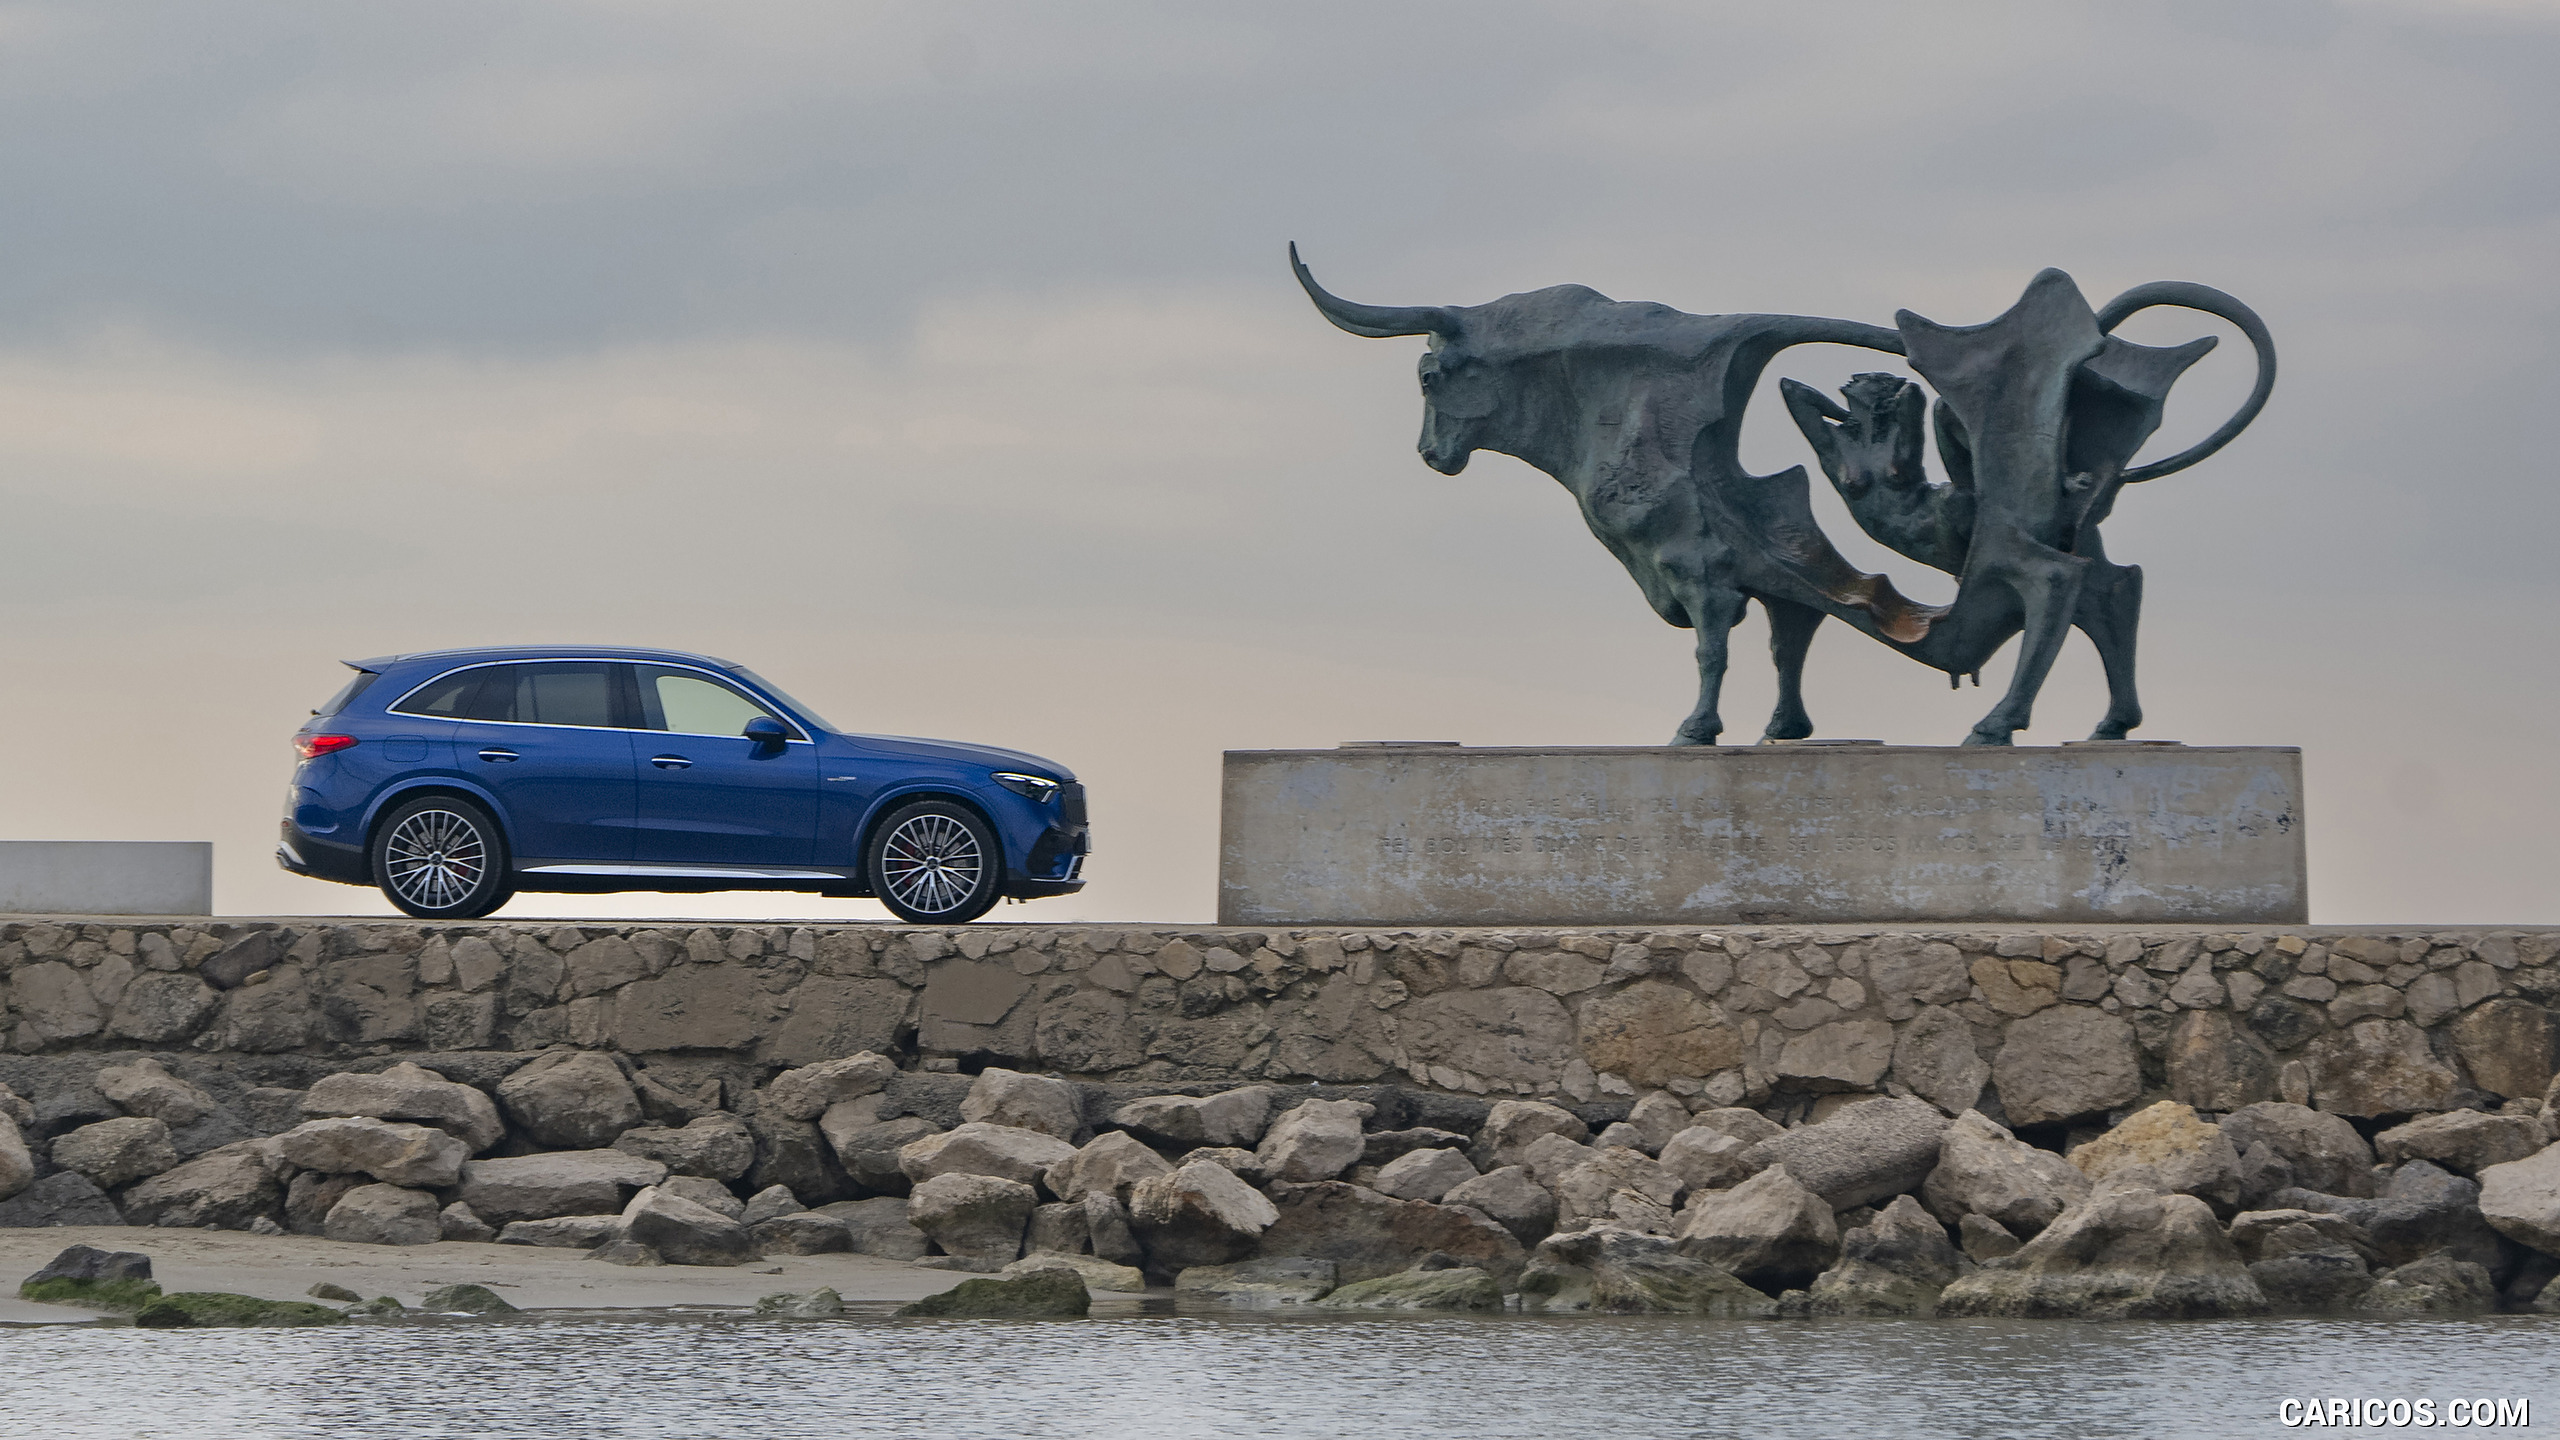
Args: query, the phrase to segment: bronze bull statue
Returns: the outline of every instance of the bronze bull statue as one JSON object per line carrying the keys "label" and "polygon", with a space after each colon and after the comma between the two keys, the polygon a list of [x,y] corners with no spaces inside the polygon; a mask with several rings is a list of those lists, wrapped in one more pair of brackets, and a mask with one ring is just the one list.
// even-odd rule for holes
{"label": "bronze bull statue", "polygon": [[[2176,281],[2139,286],[2094,312],[2063,271],[2042,271],[2008,313],[1977,327],[1946,327],[1902,311],[1894,328],[1782,314],[1701,316],[1563,285],[1462,308],[1361,306],[1329,294],[1290,248],[1292,268],[1321,314],[1353,335],[1430,337],[1419,368],[1426,410],[1419,452],[1435,470],[1456,475],[1479,448],[1513,455],[1559,480],[1665,621],[1696,631],[1700,695],[1671,744],[1717,744],[1729,633],[1756,599],[1768,616],[1780,698],[1762,738],[1783,743],[1813,734],[1801,697],[1801,669],[1815,629],[1829,615],[1954,678],[1975,673],[2013,636],[2026,637],[2008,691],[1963,743],[2002,746],[2029,723],[2034,700],[2070,628],[2078,625],[2100,649],[2111,702],[2092,739],[2121,739],[2142,719],[2132,678],[2141,571],[2106,560],[2097,533],[2122,486],[2188,467],[2229,443],[2261,410],[2274,383],[2274,352],[2263,323],[2232,296]],[[1834,342],[1899,354],[1938,392],[1937,439],[1949,482],[1930,483],[1921,462],[1924,403],[1917,386],[1893,376],[1861,375],[1845,390],[1846,408],[1793,381],[1784,382],[1788,406],[1859,523],[1888,548],[1959,577],[1949,606],[1922,605],[1842,558],[1815,521],[1804,467],[1751,476],[1738,461],[1739,423],[1761,374],[1783,348]],[[2257,351],[2258,381],[2243,406],[2207,439],[2168,460],[2128,469],[2133,454],[2157,427],[2170,386],[2214,341],[2165,348],[2136,345],[2107,333],[2134,312],[2163,304],[2199,309],[2237,324]]]}

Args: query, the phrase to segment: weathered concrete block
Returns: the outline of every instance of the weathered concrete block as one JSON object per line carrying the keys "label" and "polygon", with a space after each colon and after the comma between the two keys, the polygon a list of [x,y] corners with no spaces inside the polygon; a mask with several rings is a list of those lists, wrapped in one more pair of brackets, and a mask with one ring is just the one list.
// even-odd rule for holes
{"label": "weathered concrete block", "polygon": [[1455,925],[1952,921],[2300,923],[2307,915],[2299,750],[2284,748],[2088,745],[2056,748],[1733,747],[1524,750],[1397,747],[1227,753],[1221,852],[1220,922]]}

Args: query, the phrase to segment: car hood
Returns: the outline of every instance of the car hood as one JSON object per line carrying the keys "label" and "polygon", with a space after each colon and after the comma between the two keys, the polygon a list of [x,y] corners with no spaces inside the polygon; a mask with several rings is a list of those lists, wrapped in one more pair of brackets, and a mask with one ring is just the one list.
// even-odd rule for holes
{"label": "car hood", "polygon": [[849,735],[842,737],[864,749],[926,759],[937,759],[992,769],[1027,770],[1050,775],[1062,781],[1075,781],[1076,775],[1066,766],[1030,753],[984,745],[910,737],[870,735]]}

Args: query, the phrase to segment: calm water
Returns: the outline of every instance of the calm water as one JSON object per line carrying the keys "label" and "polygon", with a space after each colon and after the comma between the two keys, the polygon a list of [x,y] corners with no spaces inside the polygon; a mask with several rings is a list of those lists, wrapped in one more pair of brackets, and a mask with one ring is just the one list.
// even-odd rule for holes
{"label": "calm water", "polygon": [[189,1333],[57,1326],[0,1329],[0,1436],[265,1440],[269,1437],[643,1437],[647,1440],[797,1440],[801,1437],[1431,1437],[1894,1437],[2209,1437],[2302,1434],[2276,1423],[2281,1396],[2529,1397],[2534,1431],[2560,1430],[2560,1321],[2541,1319],[2078,1324],[1941,1321],[1778,1323],[1652,1318],[1278,1317],[1133,1315],[1076,1322],[893,1321],[877,1315],[799,1323],[735,1317],[583,1317]]}

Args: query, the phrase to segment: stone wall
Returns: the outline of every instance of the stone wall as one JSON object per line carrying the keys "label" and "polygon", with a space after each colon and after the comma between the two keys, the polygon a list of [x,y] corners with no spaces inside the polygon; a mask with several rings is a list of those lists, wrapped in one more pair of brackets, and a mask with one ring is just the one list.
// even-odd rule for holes
{"label": "stone wall", "polygon": [[868,1049],[922,1071],[1004,1067],[1125,1083],[1396,1082],[1458,1095],[1604,1101],[1665,1088],[1693,1106],[1803,1103],[1842,1092],[1898,1092],[2032,1126],[2080,1121],[2162,1094],[2212,1113],[2279,1098],[2361,1118],[2444,1110],[2542,1094],[2554,1068],[2560,929],[2433,932],[2319,928],[2233,933],[2176,928],[2058,931],[1847,928],[1389,932],[1168,927],[547,925],[29,919],[0,923],[0,1035],[24,1058],[147,1051],[241,1058],[278,1071],[407,1053],[530,1052],[565,1045],[754,1075]]}

